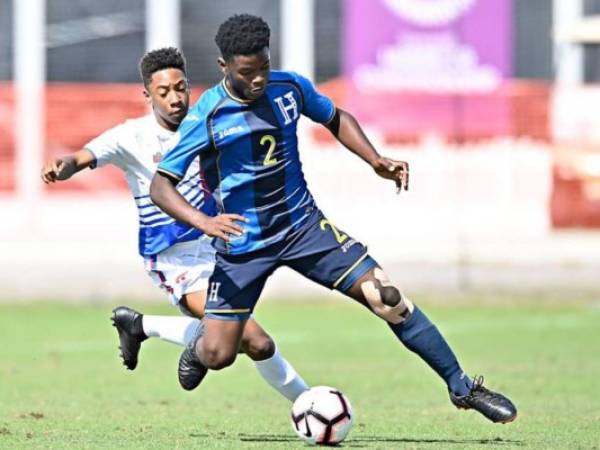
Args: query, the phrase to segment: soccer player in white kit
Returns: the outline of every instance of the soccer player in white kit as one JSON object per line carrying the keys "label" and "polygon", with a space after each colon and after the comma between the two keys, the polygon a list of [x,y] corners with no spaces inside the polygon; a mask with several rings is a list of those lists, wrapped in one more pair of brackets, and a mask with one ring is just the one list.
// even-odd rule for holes
{"label": "soccer player in white kit", "polygon": [[[187,316],[157,316],[145,315],[124,306],[116,308],[111,319],[118,332],[123,363],[130,371],[136,368],[141,343],[150,336],[181,345],[188,345],[201,330],[208,280],[214,268],[215,252],[208,237],[198,230],[176,221],[152,203],[149,193],[150,183],[160,160],[169,148],[169,141],[188,112],[190,91],[186,74],[185,58],[178,49],[170,47],[151,51],[145,54],[139,65],[144,87],[143,94],[147,103],[152,106],[152,114],[126,121],[104,132],[75,153],[47,161],[42,170],[42,180],[47,184],[68,179],[80,170],[112,164],[123,170],[138,210],[139,222],[139,253],[144,259],[145,269],[155,284],[168,294],[170,300]],[[246,324],[241,350],[253,360],[260,375],[284,396],[292,401],[309,387],[278,351],[273,341],[253,318]],[[206,190],[197,158],[176,188],[194,206],[213,218],[210,225],[215,234],[237,233],[231,225],[241,217],[227,214],[217,215],[213,196]]]}

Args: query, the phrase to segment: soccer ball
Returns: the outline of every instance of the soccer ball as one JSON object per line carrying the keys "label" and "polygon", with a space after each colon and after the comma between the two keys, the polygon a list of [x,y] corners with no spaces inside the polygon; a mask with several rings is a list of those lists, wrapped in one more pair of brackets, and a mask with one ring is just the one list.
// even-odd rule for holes
{"label": "soccer ball", "polygon": [[316,386],[302,393],[295,401],[292,407],[291,416],[292,425],[297,435],[303,440],[311,444],[326,445],[334,445],[343,441],[349,433],[353,423],[351,406],[346,396],[336,389],[328,386]]}

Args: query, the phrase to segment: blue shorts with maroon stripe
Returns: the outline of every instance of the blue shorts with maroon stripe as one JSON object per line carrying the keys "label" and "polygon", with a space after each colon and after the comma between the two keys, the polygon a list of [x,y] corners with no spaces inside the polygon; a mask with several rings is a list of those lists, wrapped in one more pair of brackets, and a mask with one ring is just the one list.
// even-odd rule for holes
{"label": "blue shorts with maroon stripe", "polygon": [[246,254],[232,255],[217,253],[215,268],[209,282],[205,313],[208,318],[227,320],[245,320],[251,315],[268,277],[279,267],[286,266],[323,286],[345,292],[362,276],[378,264],[368,254],[365,246],[331,224],[317,209],[308,222],[300,230],[283,240],[266,248]]}

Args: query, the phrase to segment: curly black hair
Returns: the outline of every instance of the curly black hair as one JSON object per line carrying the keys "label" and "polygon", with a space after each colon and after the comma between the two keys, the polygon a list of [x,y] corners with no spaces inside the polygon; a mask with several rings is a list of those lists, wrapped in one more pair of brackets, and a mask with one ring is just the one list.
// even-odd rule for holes
{"label": "curly black hair", "polygon": [[220,25],[217,33],[215,37],[215,41],[220,51],[223,58],[227,60],[236,55],[250,55],[260,52],[264,47],[269,47],[270,29],[268,25],[262,18],[248,14],[239,14],[230,17]]}
{"label": "curly black hair", "polygon": [[140,74],[143,82],[146,87],[151,83],[152,75],[156,72],[164,69],[171,68],[179,69],[186,75],[186,60],[182,53],[179,49],[172,47],[167,47],[165,48],[161,48],[147,52],[140,61],[139,66]]}

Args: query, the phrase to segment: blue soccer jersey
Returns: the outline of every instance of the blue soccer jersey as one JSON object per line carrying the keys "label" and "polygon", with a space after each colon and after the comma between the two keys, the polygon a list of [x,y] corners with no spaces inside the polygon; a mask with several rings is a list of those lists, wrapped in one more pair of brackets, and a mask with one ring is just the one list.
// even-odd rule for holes
{"label": "blue soccer jersey", "polygon": [[328,123],[335,115],[335,106],[329,98],[318,93],[310,81],[292,72],[272,71],[264,94],[258,99],[250,102],[239,99],[230,93],[223,82],[206,91],[184,119],[175,137],[176,141],[160,164],[157,170],[180,180],[196,156],[200,155],[202,174],[217,203],[221,213],[236,213],[244,216],[250,221],[244,225],[245,233],[240,237],[232,236],[228,244],[219,239],[216,244],[218,251],[230,254],[243,254],[263,248],[280,241],[307,223],[316,207],[313,197],[308,190],[299,159],[297,136],[297,123],[301,113],[319,123]]}

